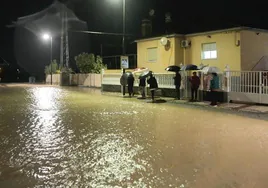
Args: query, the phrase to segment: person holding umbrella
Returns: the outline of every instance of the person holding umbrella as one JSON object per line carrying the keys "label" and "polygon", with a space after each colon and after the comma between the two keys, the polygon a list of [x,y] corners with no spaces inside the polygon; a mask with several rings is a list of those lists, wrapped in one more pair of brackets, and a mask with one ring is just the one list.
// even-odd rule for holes
{"label": "person holding umbrella", "polygon": [[146,87],[146,78],[150,73],[149,69],[148,68],[140,67],[142,68],[138,68],[134,69],[133,73],[136,74],[136,73],[139,74],[140,72],[139,79],[139,88],[141,92],[142,97],[138,99],[145,99],[146,97],[145,91]]}
{"label": "person holding umbrella", "polygon": [[179,72],[177,71],[174,78],[172,79],[174,79],[174,83],[176,90],[176,99],[179,100],[180,100],[180,94],[181,80],[181,76]]}
{"label": "person holding umbrella", "polygon": [[200,85],[200,78],[198,77],[196,72],[193,72],[193,76],[190,78],[191,88],[191,97],[192,95],[191,101],[197,101],[197,95],[198,89]]}
{"label": "person holding umbrella", "polygon": [[152,101],[154,102],[155,101],[154,98],[155,94],[155,90],[158,88],[158,84],[156,78],[154,77],[152,71],[149,76],[149,80],[148,78],[147,82],[149,85],[151,93]]}
{"label": "person holding umbrella", "polygon": [[215,73],[212,73],[212,80],[211,78],[210,83],[211,99],[211,103],[210,105],[217,107],[218,96],[218,92],[220,88],[219,81],[219,75],[218,77],[217,73],[213,72]]}
{"label": "person holding umbrella", "polygon": [[145,93],[146,82],[146,78],[144,77],[139,77],[139,86],[141,91],[142,99],[145,99],[146,98]]}
{"label": "person holding umbrella", "polygon": [[134,79],[135,81],[133,74],[129,74],[128,78],[127,79],[128,89],[129,97],[134,96],[133,85],[134,87]]}
{"label": "person holding umbrella", "polygon": [[170,65],[172,66],[169,66],[165,69],[166,71],[175,72],[175,77],[173,77],[174,81],[174,83],[176,90],[176,99],[180,100],[180,94],[181,80],[181,76],[179,72],[180,71],[180,67],[175,65]]}

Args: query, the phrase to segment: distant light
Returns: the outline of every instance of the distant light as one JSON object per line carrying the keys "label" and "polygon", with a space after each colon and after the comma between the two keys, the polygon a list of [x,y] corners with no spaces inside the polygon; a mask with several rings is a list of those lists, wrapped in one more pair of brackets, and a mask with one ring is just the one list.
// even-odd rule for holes
{"label": "distant light", "polygon": [[52,37],[48,34],[46,33],[44,34],[43,35],[43,39],[46,40],[50,39]]}

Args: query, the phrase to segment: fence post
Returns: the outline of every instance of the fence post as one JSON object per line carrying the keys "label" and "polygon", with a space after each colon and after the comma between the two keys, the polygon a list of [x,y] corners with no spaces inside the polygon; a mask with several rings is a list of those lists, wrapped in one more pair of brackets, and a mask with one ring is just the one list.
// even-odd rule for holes
{"label": "fence post", "polygon": [[205,100],[204,99],[204,95],[203,97],[204,93],[204,73],[203,72],[199,72],[201,73],[200,76],[200,87],[199,91],[201,91],[200,100],[201,101]]}
{"label": "fence post", "polygon": [[262,72],[259,72],[259,103],[263,102],[261,101],[262,87]]}
{"label": "fence post", "polygon": [[103,79],[105,71],[103,68],[101,71],[101,92],[103,92]]}
{"label": "fence post", "polygon": [[[124,98],[125,95],[125,85],[121,85],[121,91],[123,95]],[[125,69],[123,68],[121,72],[122,72],[122,77],[125,73]]]}
{"label": "fence post", "polygon": [[148,87],[147,82],[147,77],[145,80],[145,99],[147,96],[147,92],[148,94],[147,87]]}

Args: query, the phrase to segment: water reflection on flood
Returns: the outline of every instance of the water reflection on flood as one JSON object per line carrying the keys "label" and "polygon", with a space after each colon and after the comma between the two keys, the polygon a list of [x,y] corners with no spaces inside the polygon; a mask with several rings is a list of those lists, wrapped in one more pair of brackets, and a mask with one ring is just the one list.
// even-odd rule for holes
{"label": "water reflection on flood", "polygon": [[268,152],[268,127],[265,121],[257,120],[219,113],[163,104],[153,104],[133,99],[123,99],[115,96],[101,95],[100,91],[91,89],[40,87],[31,87],[27,88],[5,88],[0,99],[0,187],[106,187],[197,187],[268,187],[266,176],[268,170],[265,166]]}

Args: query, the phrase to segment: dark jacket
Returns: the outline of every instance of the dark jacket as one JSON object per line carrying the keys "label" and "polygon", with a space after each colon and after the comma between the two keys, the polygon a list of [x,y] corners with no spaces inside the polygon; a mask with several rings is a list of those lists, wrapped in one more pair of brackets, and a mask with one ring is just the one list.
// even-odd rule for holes
{"label": "dark jacket", "polygon": [[156,79],[154,78],[156,77],[151,76],[153,77],[150,77],[147,81],[148,85],[149,83],[150,89],[157,89],[158,88],[158,84]]}
{"label": "dark jacket", "polygon": [[191,83],[191,87],[194,88],[198,88],[200,85],[200,78],[197,76],[192,76],[190,81]]}
{"label": "dark jacket", "polygon": [[146,78],[140,78],[139,86],[141,87],[145,87],[146,85]]}
{"label": "dark jacket", "polygon": [[174,78],[173,77],[174,81],[174,85],[176,86],[180,86],[181,84],[181,75],[178,73],[177,72]]}
{"label": "dark jacket", "polygon": [[133,86],[134,84],[134,77],[133,76],[129,76],[127,79],[128,86]]}

